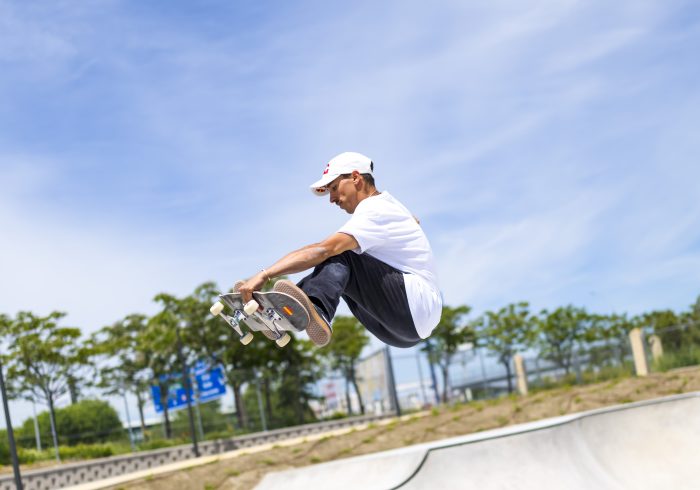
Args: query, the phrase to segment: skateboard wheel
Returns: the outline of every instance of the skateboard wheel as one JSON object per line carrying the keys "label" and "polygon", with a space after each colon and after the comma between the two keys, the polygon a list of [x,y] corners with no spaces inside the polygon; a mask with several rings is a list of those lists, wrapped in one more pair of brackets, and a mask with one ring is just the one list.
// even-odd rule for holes
{"label": "skateboard wheel", "polygon": [[240,338],[240,342],[244,345],[248,345],[253,339],[254,337],[252,333],[250,332],[247,333]]}
{"label": "skateboard wheel", "polygon": [[214,316],[217,316],[222,313],[222,312],[224,308],[224,304],[218,301],[213,305],[212,305],[210,309],[210,313]]}
{"label": "skateboard wheel", "polygon": [[276,344],[281,348],[286,346],[289,342],[291,338],[289,334],[285,333],[283,336],[276,340]]}
{"label": "skateboard wheel", "polygon": [[258,302],[254,299],[250,301],[244,306],[244,311],[246,315],[251,315],[256,311],[258,310],[259,306]]}

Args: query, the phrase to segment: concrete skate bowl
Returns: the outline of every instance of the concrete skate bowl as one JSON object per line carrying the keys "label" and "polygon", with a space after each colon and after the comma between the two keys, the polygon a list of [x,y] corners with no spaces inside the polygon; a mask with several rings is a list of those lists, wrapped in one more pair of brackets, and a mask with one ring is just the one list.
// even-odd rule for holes
{"label": "concrete skate bowl", "polygon": [[287,471],[268,474],[256,488],[262,490],[282,488],[286,490],[333,489],[387,490],[392,489],[491,489],[554,490],[700,489],[700,393],[692,393],[564,416],[490,431]]}

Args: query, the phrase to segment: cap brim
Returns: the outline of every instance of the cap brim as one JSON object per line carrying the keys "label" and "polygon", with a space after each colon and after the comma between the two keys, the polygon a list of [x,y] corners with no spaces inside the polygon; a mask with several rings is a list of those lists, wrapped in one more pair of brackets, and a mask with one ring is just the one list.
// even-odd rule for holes
{"label": "cap brim", "polygon": [[317,196],[321,196],[325,195],[329,192],[326,186],[338,177],[337,175],[326,174],[319,180],[311,185],[310,189],[313,194]]}

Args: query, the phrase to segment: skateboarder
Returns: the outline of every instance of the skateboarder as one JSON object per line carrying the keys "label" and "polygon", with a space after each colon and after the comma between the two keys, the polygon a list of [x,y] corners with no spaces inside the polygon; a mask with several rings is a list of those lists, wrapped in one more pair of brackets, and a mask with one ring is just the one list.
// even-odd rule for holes
{"label": "skateboarder", "polygon": [[311,319],[307,332],[311,340],[321,347],[331,340],[331,321],[342,296],[355,317],[373,334],[386,344],[397,347],[410,347],[427,338],[440,319],[442,308],[442,298],[438,285],[433,255],[430,245],[417,219],[395,198],[387,192],[377,190],[373,175],[374,165],[370,158],[356,152],[347,152],[336,156],[327,165],[320,180],[311,185],[312,192],[318,196],[329,195],[330,202],[352,215],[348,222],[328,238],[290,253],[238,286],[245,302],[252,298],[252,292],[260,289],[267,280],[277,276],[301,272],[313,268],[313,272],[296,284],[287,280],[279,280],[273,289],[293,295],[307,308]]}

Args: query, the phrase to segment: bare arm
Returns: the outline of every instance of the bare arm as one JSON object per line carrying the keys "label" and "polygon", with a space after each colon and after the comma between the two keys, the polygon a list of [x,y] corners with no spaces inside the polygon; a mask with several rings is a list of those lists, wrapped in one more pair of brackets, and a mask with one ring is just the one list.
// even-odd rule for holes
{"label": "bare arm", "polygon": [[260,289],[268,278],[300,272],[311,268],[334,256],[359,247],[358,243],[353,236],[342,233],[336,233],[321,242],[308,245],[286,255],[264,270],[259,272],[244,283],[239,289],[243,296],[243,301],[246,302],[252,299],[252,292]]}

